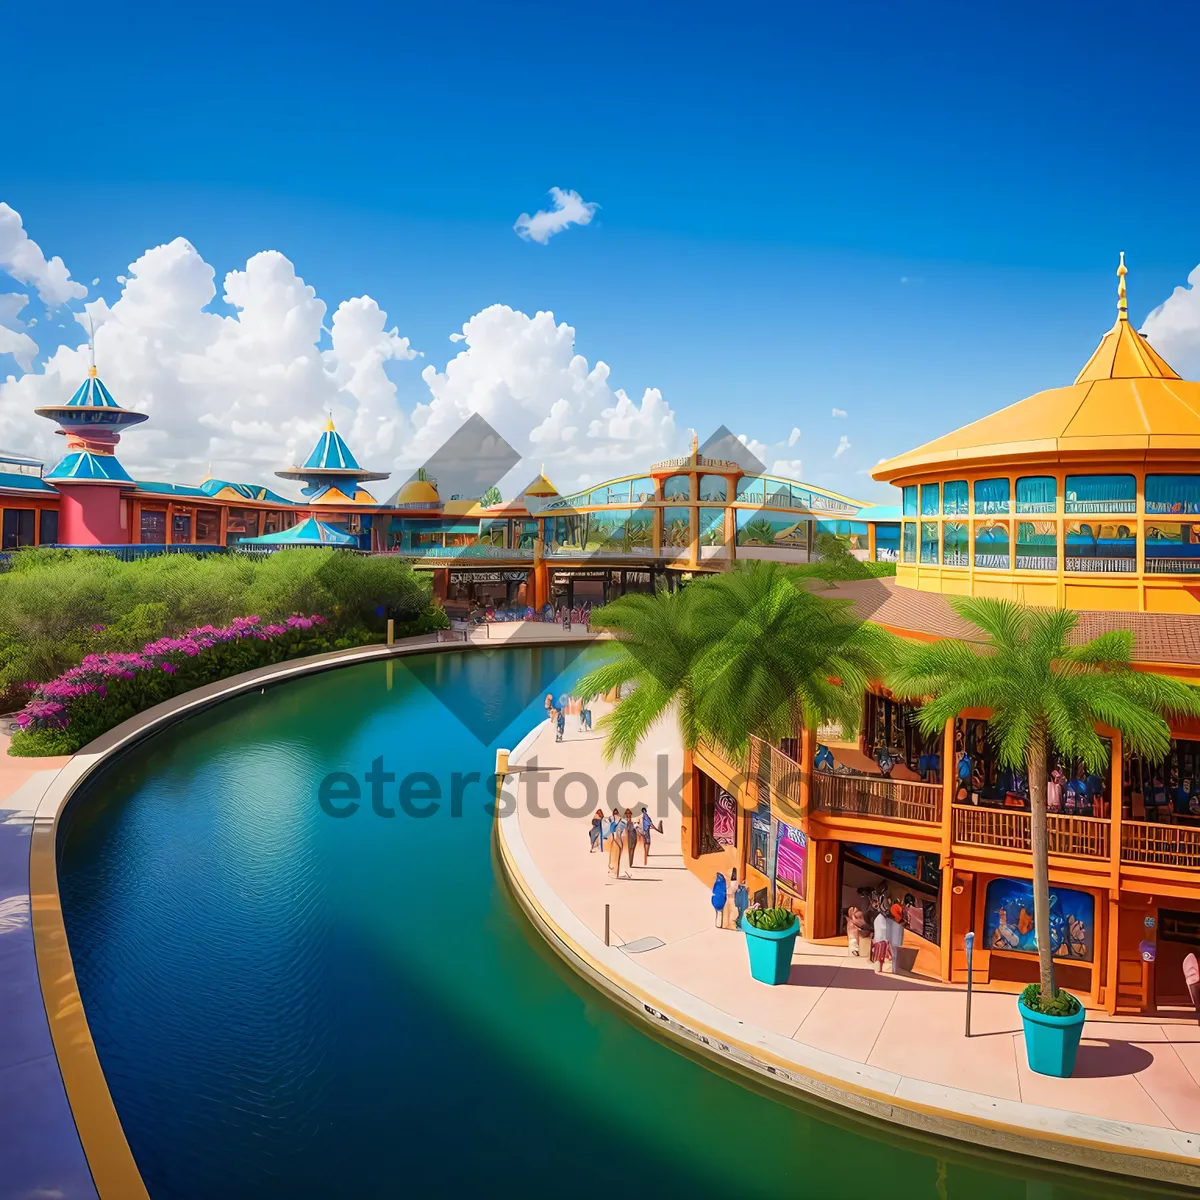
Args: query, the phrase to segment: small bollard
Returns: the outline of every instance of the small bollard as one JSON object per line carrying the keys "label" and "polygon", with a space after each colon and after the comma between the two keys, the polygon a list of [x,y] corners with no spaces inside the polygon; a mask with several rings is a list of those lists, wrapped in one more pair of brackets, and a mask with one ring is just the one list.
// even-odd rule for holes
{"label": "small bollard", "polygon": [[610,942],[610,905],[606,903],[605,908],[604,939],[605,946],[609,946]]}
{"label": "small bollard", "polygon": [[965,1021],[965,1034],[968,1039],[971,1035],[971,1011],[973,980],[972,962],[975,933],[971,931],[966,934],[964,938],[967,970],[966,1014]]}
{"label": "small bollard", "polygon": [[387,645],[390,646],[394,645],[394,619],[390,618],[387,621]]}

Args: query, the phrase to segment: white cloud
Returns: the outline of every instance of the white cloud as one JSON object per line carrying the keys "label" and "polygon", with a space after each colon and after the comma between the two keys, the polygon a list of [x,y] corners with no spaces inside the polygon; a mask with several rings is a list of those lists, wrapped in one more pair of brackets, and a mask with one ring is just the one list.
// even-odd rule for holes
{"label": "white cloud", "polygon": [[[196,483],[211,463],[214,476],[269,484],[288,494],[297,494],[271,473],[308,453],[331,409],[338,428],[366,467],[394,472],[392,480],[375,484],[380,499],[436,451],[470,414],[478,412],[526,458],[502,485],[507,496],[526,483],[544,460],[549,475],[563,490],[632,470],[681,451],[673,411],[657,389],[647,387],[638,398],[612,386],[609,366],[575,354],[575,330],[546,311],[531,316],[498,304],[474,315],[453,337],[462,345],[441,371],[431,364],[401,397],[388,367],[418,355],[370,296],[345,300],[331,313],[281,252],[264,251],[224,277],[221,296],[235,312],[222,314],[214,268],[183,237],[145,252],[128,269],[119,296],[111,303],[100,297],[72,315],[82,331],[78,346],[60,346],[37,372],[0,382],[0,444],[56,461],[63,449],[52,423],[33,416],[33,407],[65,401],[88,372],[87,322],[94,321],[98,371],[120,404],[149,413],[150,419],[124,436],[118,454],[134,478]],[[330,348],[320,349],[324,328]]]}
{"label": "white cloud", "polygon": [[775,460],[770,469],[771,474],[801,481],[803,480],[803,467],[802,460],[798,458],[782,459]]}
{"label": "white cloud", "polygon": [[834,418],[846,418],[848,415],[847,411],[836,407],[833,407],[831,411],[831,416]]}
{"label": "white cloud", "polygon": [[769,451],[768,445],[745,434],[739,434],[736,439],[743,444],[759,462],[765,461]]}
{"label": "white cloud", "polygon": [[801,430],[797,427],[794,426],[787,440],[787,447],[792,448],[801,439]]}
{"label": "white cloud", "polygon": [[1177,286],[1169,297],[1149,314],[1142,327],[1142,331],[1154,347],[1179,373],[1188,378],[1200,378],[1200,264],[1188,274],[1188,286]]}
{"label": "white cloud", "polygon": [[554,203],[554,208],[550,210],[540,210],[531,216],[527,213],[521,213],[514,225],[514,229],[521,237],[545,245],[551,237],[567,228],[570,224],[585,225],[591,222],[598,204],[584,201],[578,192],[552,187],[549,193]]}
{"label": "white cloud", "polygon": [[0,294],[0,355],[11,354],[23,371],[30,371],[39,346],[24,330],[36,323],[36,317],[27,324],[21,321],[18,315],[28,302],[28,296],[20,293]]}
{"label": "white cloud", "polygon": [[38,244],[30,239],[24,228],[21,216],[6,203],[0,201],[0,268],[19,282],[33,286],[42,302],[49,308],[57,308],[72,299],[81,299],[87,295],[86,287],[72,280],[63,260],[57,256],[47,260]]}
{"label": "white cloud", "polygon": [[836,448],[833,456],[835,459],[840,457],[848,451],[851,447],[851,443],[846,435],[842,435]]}

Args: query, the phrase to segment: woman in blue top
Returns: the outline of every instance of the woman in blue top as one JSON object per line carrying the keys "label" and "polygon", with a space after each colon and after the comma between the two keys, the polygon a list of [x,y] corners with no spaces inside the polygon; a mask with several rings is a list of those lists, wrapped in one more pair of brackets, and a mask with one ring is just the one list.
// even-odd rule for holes
{"label": "woman in blue top", "polygon": [[715,924],[719,927],[723,927],[723,915],[727,900],[727,885],[725,877],[722,872],[717,872],[711,895],[711,902],[715,912]]}

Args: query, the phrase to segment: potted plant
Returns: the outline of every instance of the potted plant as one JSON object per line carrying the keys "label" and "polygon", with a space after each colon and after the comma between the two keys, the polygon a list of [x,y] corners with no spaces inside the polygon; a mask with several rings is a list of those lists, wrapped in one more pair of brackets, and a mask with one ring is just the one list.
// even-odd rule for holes
{"label": "potted plant", "polygon": [[1064,990],[1058,990],[1051,1001],[1043,1003],[1040,984],[1034,983],[1027,986],[1021,994],[1018,1005],[1023,1025],[1027,1060],[1031,1071],[1064,1079],[1072,1074],[1086,1016],[1083,1005],[1075,996]]}
{"label": "potted plant", "polygon": [[742,927],[745,932],[752,978],[770,985],[784,984],[789,977],[794,944],[799,931],[799,921],[791,911],[783,907],[746,910],[742,920]]}

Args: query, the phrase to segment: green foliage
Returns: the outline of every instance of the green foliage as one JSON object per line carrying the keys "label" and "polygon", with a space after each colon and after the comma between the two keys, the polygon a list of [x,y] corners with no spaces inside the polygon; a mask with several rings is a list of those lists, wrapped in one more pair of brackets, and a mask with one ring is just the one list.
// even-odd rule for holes
{"label": "green foliage", "polygon": [[768,932],[780,932],[791,927],[794,921],[794,914],[785,907],[779,906],[762,910],[750,909],[744,913],[744,920],[756,928]]}
{"label": "green foliage", "polygon": [[894,641],[886,632],[852,617],[848,602],[813,593],[798,569],[768,562],[750,562],[724,574],[694,580],[680,592],[626,596],[592,613],[591,625],[613,631],[618,640],[596,648],[594,655],[605,660],[578,684],[579,695],[598,695],[625,685],[634,685],[630,694],[597,726],[608,734],[604,754],[630,762],[642,738],[665,713],[674,708],[686,747],[693,748],[702,736],[713,739],[737,757],[744,753],[752,734],[773,742],[795,735],[798,726],[838,721],[848,732],[858,728],[865,686],[892,662]]}
{"label": "green foliage", "polygon": [[223,625],[238,616],[254,613],[266,621],[281,620],[294,613],[321,613],[335,630],[382,632],[388,615],[406,630],[424,621],[427,628],[444,627],[444,615],[433,617],[430,583],[397,558],[352,554],[332,549],[293,549],[258,557],[238,554],[158,555],[127,562],[105,553],[38,549],[15,552],[10,570],[0,576],[0,710],[18,707],[28,695],[23,683],[50,680],[91,652],[138,649],[148,641],[205,624]]}
{"label": "green foliage", "polygon": [[190,690],[252,669],[298,657],[351,648],[380,641],[379,636],[362,629],[339,632],[325,625],[312,630],[298,630],[266,641],[250,638],[215,645],[193,658],[181,657],[173,674],[162,671],[139,671],[131,680],[115,679],[108,681],[105,695],[89,694],[70,701],[70,724],[65,728],[19,730],[12,735],[9,754],[21,756],[69,755],[123,721],[159,703]]}
{"label": "green foliage", "polygon": [[502,495],[498,487],[492,486],[486,490],[480,500],[481,506],[487,507],[502,503]]}
{"label": "green foliage", "polygon": [[1064,990],[1058,990],[1051,1000],[1043,1001],[1040,983],[1031,983],[1021,992],[1020,1001],[1031,1011],[1057,1017],[1073,1016],[1081,1010],[1082,1006],[1079,1000],[1072,994]]}

